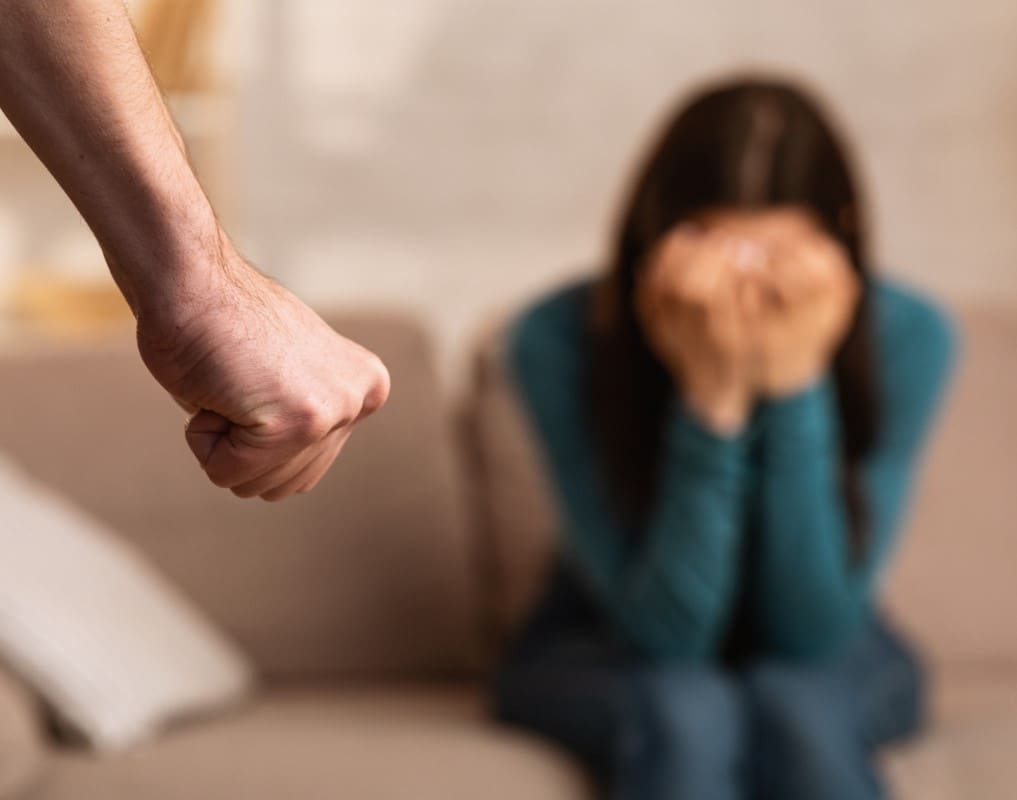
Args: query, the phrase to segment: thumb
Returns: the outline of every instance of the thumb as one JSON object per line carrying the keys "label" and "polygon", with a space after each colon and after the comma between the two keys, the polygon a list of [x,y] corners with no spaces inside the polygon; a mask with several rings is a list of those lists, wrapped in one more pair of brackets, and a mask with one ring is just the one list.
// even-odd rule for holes
{"label": "thumb", "polygon": [[226,418],[212,411],[200,409],[189,420],[185,429],[185,437],[189,447],[198,460],[202,467],[206,466],[216,445],[223,437],[228,436],[232,423]]}

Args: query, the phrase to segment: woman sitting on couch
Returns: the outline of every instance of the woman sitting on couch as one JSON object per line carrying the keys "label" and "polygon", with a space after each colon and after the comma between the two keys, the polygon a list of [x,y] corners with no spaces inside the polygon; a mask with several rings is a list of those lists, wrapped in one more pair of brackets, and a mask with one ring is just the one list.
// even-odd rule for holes
{"label": "woman sitting on couch", "polygon": [[916,732],[922,717],[922,673],[912,651],[883,620],[873,598],[897,531],[914,467],[951,360],[951,332],[942,314],[916,294],[870,274],[865,211],[845,148],[814,102],[795,86],[749,79],[704,91],[676,116],[646,160],[621,220],[609,271],[598,280],[565,288],[526,311],[511,330],[510,357],[522,398],[543,446],[564,520],[562,555],[545,597],[502,668],[496,689],[500,717],[557,740],[585,761],[611,799],[660,800],[865,800],[884,796],[872,762],[879,747]]}

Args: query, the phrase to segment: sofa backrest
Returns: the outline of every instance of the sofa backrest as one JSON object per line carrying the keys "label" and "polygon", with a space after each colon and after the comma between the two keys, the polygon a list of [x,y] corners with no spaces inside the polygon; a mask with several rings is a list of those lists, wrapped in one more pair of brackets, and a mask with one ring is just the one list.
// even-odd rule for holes
{"label": "sofa backrest", "polygon": [[[887,602],[893,615],[916,636],[937,664],[973,666],[1017,665],[1017,628],[1012,619],[1017,609],[1017,384],[1017,315],[999,311],[973,310],[960,316],[963,354],[956,379],[918,480],[903,546],[887,577]],[[483,534],[484,620],[494,650],[514,632],[534,602],[556,546],[559,523],[539,452],[506,371],[499,325],[482,339],[474,362],[471,396],[464,415],[474,474],[481,485],[473,494]]]}
{"label": "sofa backrest", "polygon": [[276,679],[459,672],[473,666],[476,650],[474,575],[449,433],[428,340],[416,324],[396,315],[333,316],[334,327],[378,353],[389,366],[394,385],[387,407],[357,428],[330,474],[313,492],[277,504],[238,499],[208,483],[182,440],[184,415],[147,374],[129,340],[108,348],[5,353],[0,359],[0,448],[12,454],[36,477],[58,488],[136,544],[254,658],[267,677]]}

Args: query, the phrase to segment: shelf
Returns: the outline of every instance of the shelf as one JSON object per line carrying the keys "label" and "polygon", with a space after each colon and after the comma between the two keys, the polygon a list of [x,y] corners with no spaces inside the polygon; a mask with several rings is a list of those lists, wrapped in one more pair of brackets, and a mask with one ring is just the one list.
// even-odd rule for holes
{"label": "shelf", "polygon": [[0,344],[28,339],[51,342],[100,339],[132,329],[133,317],[124,299],[107,275],[89,279],[65,277],[45,270],[23,272],[16,276],[0,299]]}

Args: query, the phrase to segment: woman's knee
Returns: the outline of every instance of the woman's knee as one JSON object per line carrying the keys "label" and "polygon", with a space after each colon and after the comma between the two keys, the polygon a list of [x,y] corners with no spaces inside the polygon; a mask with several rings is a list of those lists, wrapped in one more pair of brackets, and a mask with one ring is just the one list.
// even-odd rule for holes
{"label": "woman's knee", "polygon": [[858,800],[882,797],[881,787],[871,764],[871,755],[864,746],[857,716],[851,706],[851,695],[834,677],[805,667],[767,663],[750,670],[745,679],[745,696],[751,723],[752,778],[765,796],[790,800],[815,797]]}
{"label": "woman's knee", "polygon": [[753,726],[758,737],[773,744],[784,743],[797,749],[818,745],[832,738],[843,738],[850,730],[850,717],[843,693],[826,677],[804,667],[772,663],[760,665],[748,671],[745,681],[745,695]]}
{"label": "woman's knee", "polygon": [[637,719],[642,730],[641,741],[677,770],[715,773],[729,769],[737,760],[744,740],[746,719],[737,684],[719,671],[675,669],[653,669],[640,673],[636,679],[635,702]]}

